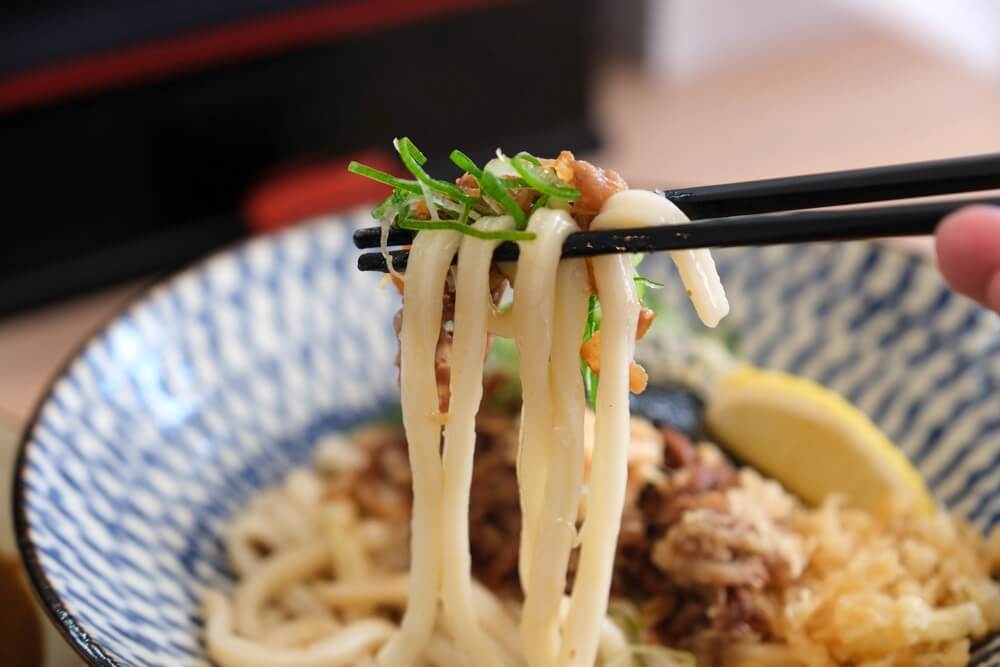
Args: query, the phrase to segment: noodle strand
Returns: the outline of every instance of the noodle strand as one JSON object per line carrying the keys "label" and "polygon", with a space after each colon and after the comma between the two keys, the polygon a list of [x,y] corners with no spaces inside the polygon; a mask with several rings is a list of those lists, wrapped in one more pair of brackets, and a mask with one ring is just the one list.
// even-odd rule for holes
{"label": "noodle strand", "polygon": [[[575,524],[579,508],[584,475],[584,452],[583,429],[585,402],[578,346],[553,344],[549,382],[553,406],[550,439],[554,450],[548,474],[532,561],[531,577],[526,588],[522,624],[526,653],[532,665],[542,667],[555,664],[559,651],[559,611],[564,595],[569,557],[576,537]],[[585,260],[564,260],[559,267],[556,285],[556,304],[554,318],[554,341],[579,340],[586,321],[589,296],[587,272]]]}
{"label": "noodle strand", "polygon": [[242,667],[342,667],[353,665],[373,647],[385,641],[393,631],[393,625],[381,619],[364,619],[348,625],[329,638],[321,641],[304,650],[275,648],[234,635],[232,631],[232,612],[224,595],[210,590],[205,599],[206,641],[211,657],[218,662],[226,665]]}
{"label": "noodle strand", "polygon": [[516,467],[521,499],[522,523],[519,557],[519,572],[523,588],[527,588],[530,581],[531,562],[551,455],[550,436],[552,425],[549,374],[549,358],[552,345],[556,274],[564,239],[578,227],[566,211],[542,208],[533,214],[528,224],[528,230],[537,234],[534,241],[519,243],[520,252],[514,286],[515,296],[512,308],[516,343],[519,353],[522,390],[522,414]]}
{"label": "noodle strand", "polygon": [[[614,560],[626,490],[630,428],[628,404],[629,388],[628,369],[634,353],[634,340],[640,306],[635,290],[631,258],[616,255],[592,258],[592,265],[603,311],[600,347],[601,380],[598,387],[595,443],[592,459],[585,531],[559,659],[560,664],[591,667],[595,662],[602,623],[606,615]],[[598,216],[591,228],[597,227],[602,219]]]}
{"label": "noodle strand", "polygon": [[413,502],[411,524],[411,570],[419,575],[409,578],[409,601],[399,630],[378,654],[378,662],[381,667],[394,667],[414,664],[430,637],[436,618],[440,577],[441,497],[442,468],[440,455],[441,427],[435,369],[435,354],[441,327],[443,294],[446,275],[461,239],[459,232],[438,231],[417,234],[410,251],[410,260],[407,271],[407,285],[402,314],[400,374],[403,420],[407,436],[413,488]]}
{"label": "noodle strand", "polygon": [[[476,435],[475,419],[483,392],[483,371],[486,352],[487,324],[490,303],[489,274],[492,254],[499,242],[465,237],[459,252],[451,362],[449,419],[445,428],[443,460],[444,468],[441,512],[442,516],[443,569],[442,580],[444,609],[450,631],[465,654],[478,656],[479,664],[491,667],[499,667],[496,648],[479,626],[472,600],[471,557],[469,541],[469,505]],[[487,232],[514,229],[514,221],[509,216],[480,219],[475,225]]]}
{"label": "noodle strand", "polygon": [[[685,223],[691,221],[677,206],[660,194],[645,190],[624,190],[613,195],[606,201],[599,215],[592,224],[591,229],[633,228]],[[729,313],[729,305],[709,249],[674,251],[670,253],[699,318],[706,326],[714,327]]]}
{"label": "noodle strand", "polygon": [[261,632],[263,621],[261,614],[263,605],[281,590],[330,566],[330,554],[327,545],[321,540],[290,549],[270,559],[243,580],[235,592],[235,607],[237,630],[244,636],[256,636]]}

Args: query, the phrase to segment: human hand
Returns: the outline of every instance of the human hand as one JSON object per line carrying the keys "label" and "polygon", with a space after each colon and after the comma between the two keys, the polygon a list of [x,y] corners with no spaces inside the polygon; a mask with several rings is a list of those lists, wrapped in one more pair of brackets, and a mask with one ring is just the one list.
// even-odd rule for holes
{"label": "human hand", "polygon": [[947,216],[937,228],[935,241],[939,267],[945,278],[955,290],[973,299],[1000,314],[1000,208],[981,205],[971,205]]}

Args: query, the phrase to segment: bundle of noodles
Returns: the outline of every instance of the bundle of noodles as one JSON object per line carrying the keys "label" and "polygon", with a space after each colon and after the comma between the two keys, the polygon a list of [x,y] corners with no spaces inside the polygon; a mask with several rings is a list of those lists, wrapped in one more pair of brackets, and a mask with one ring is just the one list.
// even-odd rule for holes
{"label": "bundle of noodles", "polygon": [[[659,433],[628,415],[629,391],[642,391],[646,374],[632,362],[635,344],[650,322],[638,296],[634,262],[624,255],[559,261],[564,238],[580,228],[611,229],[685,222],[685,215],[658,193],[627,189],[620,177],[564,154],[548,162],[525,153],[498,157],[482,169],[457,150],[451,159],[466,172],[455,184],[431,178],[423,169],[426,159],[407,138],[395,144],[414,180],[399,179],[357,164],[352,170],[394,186],[394,193],[373,212],[385,222],[416,231],[405,278],[395,277],[405,299],[398,324],[405,458],[400,434],[372,436],[359,448],[326,442],[321,450],[333,469],[325,480],[297,471],[283,490],[266,494],[234,526],[229,548],[240,579],[231,605],[217,593],[208,597],[207,644],[211,656],[226,667],[378,665],[582,666],[631,664],[635,653],[622,630],[638,624],[642,635],[630,639],[687,648],[703,662],[741,660],[741,664],[833,664],[874,658],[878,634],[856,629],[869,603],[879,610],[873,626],[896,633],[896,652],[932,651],[943,660],[968,653],[968,640],[997,625],[996,588],[982,585],[981,561],[959,549],[962,590],[925,590],[899,573],[908,567],[939,568],[944,552],[927,542],[926,530],[843,513],[835,504],[810,514],[776,486],[747,471],[734,471],[713,449],[695,448],[675,434]],[[522,401],[519,417],[498,430],[480,410],[489,335],[511,337],[518,349]],[[673,253],[680,276],[702,322],[715,327],[729,307],[707,250]],[[872,555],[847,564],[829,536],[839,530]],[[492,252],[502,240],[520,244],[517,266],[493,267]],[[608,617],[610,595],[630,600],[632,623],[614,624]],[[504,275],[513,286],[512,306],[505,310],[496,304]],[[693,657],[658,649],[664,664],[692,664]],[[896,530],[902,543],[872,541],[871,537]],[[477,420],[480,440],[494,428],[477,461]],[[588,418],[586,392],[596,410]]]}
{"label": "bundle of noodles", "polygon": [[[591,510],[578,536],[575,525],[583,477],[583,418],[585,401],[577,347],[560,342],[577,340],[585,325],[590,286],[584,261],[559,261],[563,240],[580,227],[568,210],[536,205],[523,225],[534,238],[521,240],[509,323],[520,354],[522,405],[517,465],[521,512],[521,533],[518,568],[524,594],[521,634],[528,664],[593,665],[605,617],[627,471],[628,390],[639,311],[631,262],[622,256],[593,259],[590,270],[605,314],[599,356],[601,370],[589,491]],[[441,508],[436,516],[414,504],[412,564],[438,562],[418,569],[429,576],[411,579],[410,601],[400,629],[379,656],[388,664],[413,663],[430,634],[436,602],[434,585],[441,591],[448,628],[464,652],[488,664],[500,664],[499,654],[479,627],[471,601],[468,492],[472,469],[475,413],[478,407],[490,307],[487,285],[491,255],[498,238],[472,236],[460,241],[451,359],[450,397],[441,462],[437,458],[442,420],[428,403],[431,351],[439,336],[441,320],[430,321],[425,314],[438,312],[446,269],[454,256],[458,233],[441,229],[431,240],[418,235],[411,250],[401,328],[401,370],[404,418],[414,473],[415,499],[425,496]],[[592,229],[684,221],[677,209],[655,193],[618,191],[625,183],[563,155],[552,167],[565,184],[590,184],[586,195],[576,194],[587,215],[600,211],[590,223]],[[681,275],[704,320],[713,326],[726,311],[725,299],[705,251],[678,254]],[[485,216],[469,225],[488,234],[518,226],[516,208],[510,216]],[[544,168],[535,160],[510,161],[517,174],[536,187]],[[579,569],[568,602],[563,602],[570,553],[576,541],[580,543]],[[495,190],[492,172],[469,169],[482,191]],[[573,174],[559,176],[568,164]],[[433,201],[426,205],[433,220]]]}
{"label": "bundle of noodles", "polygon": [[[529,665],[593,665],[606,612],[627,473],[628,398],[640,309],[631,261],[623,256],[560,262],[562,243],[569,234],[587,225],[598,229],[685,221],[684,215],[665,199],[650,192],[629,191],[620,177],[576,159],[568,152],[544,162],[524,152],[510,159],[500,154],[483,170],[457,150],[451,159],[467,172],[454,184],[434,179],[424,171],[425,156],[405,137],[394,144],[414,179],[408,182],[357,164],[350,169],[394,186],[394,193],[373,212],[384,222],[419,231],[411,247],[402,312],[398,319],[402,405],[412,487],[410,565],[405,609],[397,628],[388,634],[385,622],[363,619],[328,640],[339,651],[347,636],[363,653],[380,644],[375,661],[383,665],[415,665],[434,643],[435,630],[441,619],[458,652],[486,665],[505,665],[521,650],[504,649],[486,629],[475,602],[469,534],[469,506],[475,442],[475,420],[482,393],[483,366],[489,333],[512,336],[519,350],[523,399],[516,467],[521,521],[517,568],[524,594],[520,644]],[[591,291],[598,294],[605,318],[596,361],[600,371],[590,485],[590,511],[579,533],[575,528],[584,474],[584,391],[578,342],[588,320]],[[675,253],[681,277],[703,320],[713,327],[729,308],[707,251]],[[502,239],[520,243],[520,258],[510,275],[515,298],[509,312],[499,313],[491,295],[492,252]],[[266,586],[254,587],[256,608],[270,587],[320,567],[321,545],[313,543]],[[370,569],[356,547],[339,547],[334,555],[338,577],[364,578]],[[358,519],[347,504],[326,508],[327,519],[347,535]],[[259,630],[259,610],[250,613],[245,605],[237,625],[242,633]],[[570,554],[580,545],[575,584],[565,599]],[[446,328],[441,305],[450,283],[454,288],[450,332]]]}

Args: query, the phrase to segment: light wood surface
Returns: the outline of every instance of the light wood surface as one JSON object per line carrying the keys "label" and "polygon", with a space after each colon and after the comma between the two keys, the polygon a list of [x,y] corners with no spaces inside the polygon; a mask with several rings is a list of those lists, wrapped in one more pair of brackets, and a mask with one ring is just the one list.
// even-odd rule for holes
{"label": "light wood surface", "polygon": [[[651,79],[635,69],[610,68],[599,78],[597,114],[607,147],[593,158],[618,169],[636,186],[661,186],[702,184],[1000,151],[1000,87],[877,33],[861,32],[812,44],[794,53],[748,63],[695,82],[680,85]],[[139,286],[131,285],[0,322],[0,419],[23,425],[52,374],[81,339],[137,292]],[[928,241],[910,241],[908,246],[927,253]]]}
{"label": "light wood surface", "polygon": [[0,413],[0,420],[16,427],[24,425],[51,378],[85,338],[141,291],[144,283],[131,283],[10,318],[0,320]]}

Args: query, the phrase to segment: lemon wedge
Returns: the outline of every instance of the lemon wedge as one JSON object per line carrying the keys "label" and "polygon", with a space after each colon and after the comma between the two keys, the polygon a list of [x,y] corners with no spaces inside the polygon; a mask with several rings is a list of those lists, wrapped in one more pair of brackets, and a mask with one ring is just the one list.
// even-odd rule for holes
{"label": "lemon wedge", "polygon": [[839,395],[809,380],[777,372],[741,366],[724,378],[711,398],[706,411],[707,426],[722,446],[749,465],[780,482],[785,488],[810,503],[818,503],[832,493],[843,494],[851,506],[874,511],[892,494],[908,494],[919,505],[929,509],[933,505],[921,475],[870,419]]}

